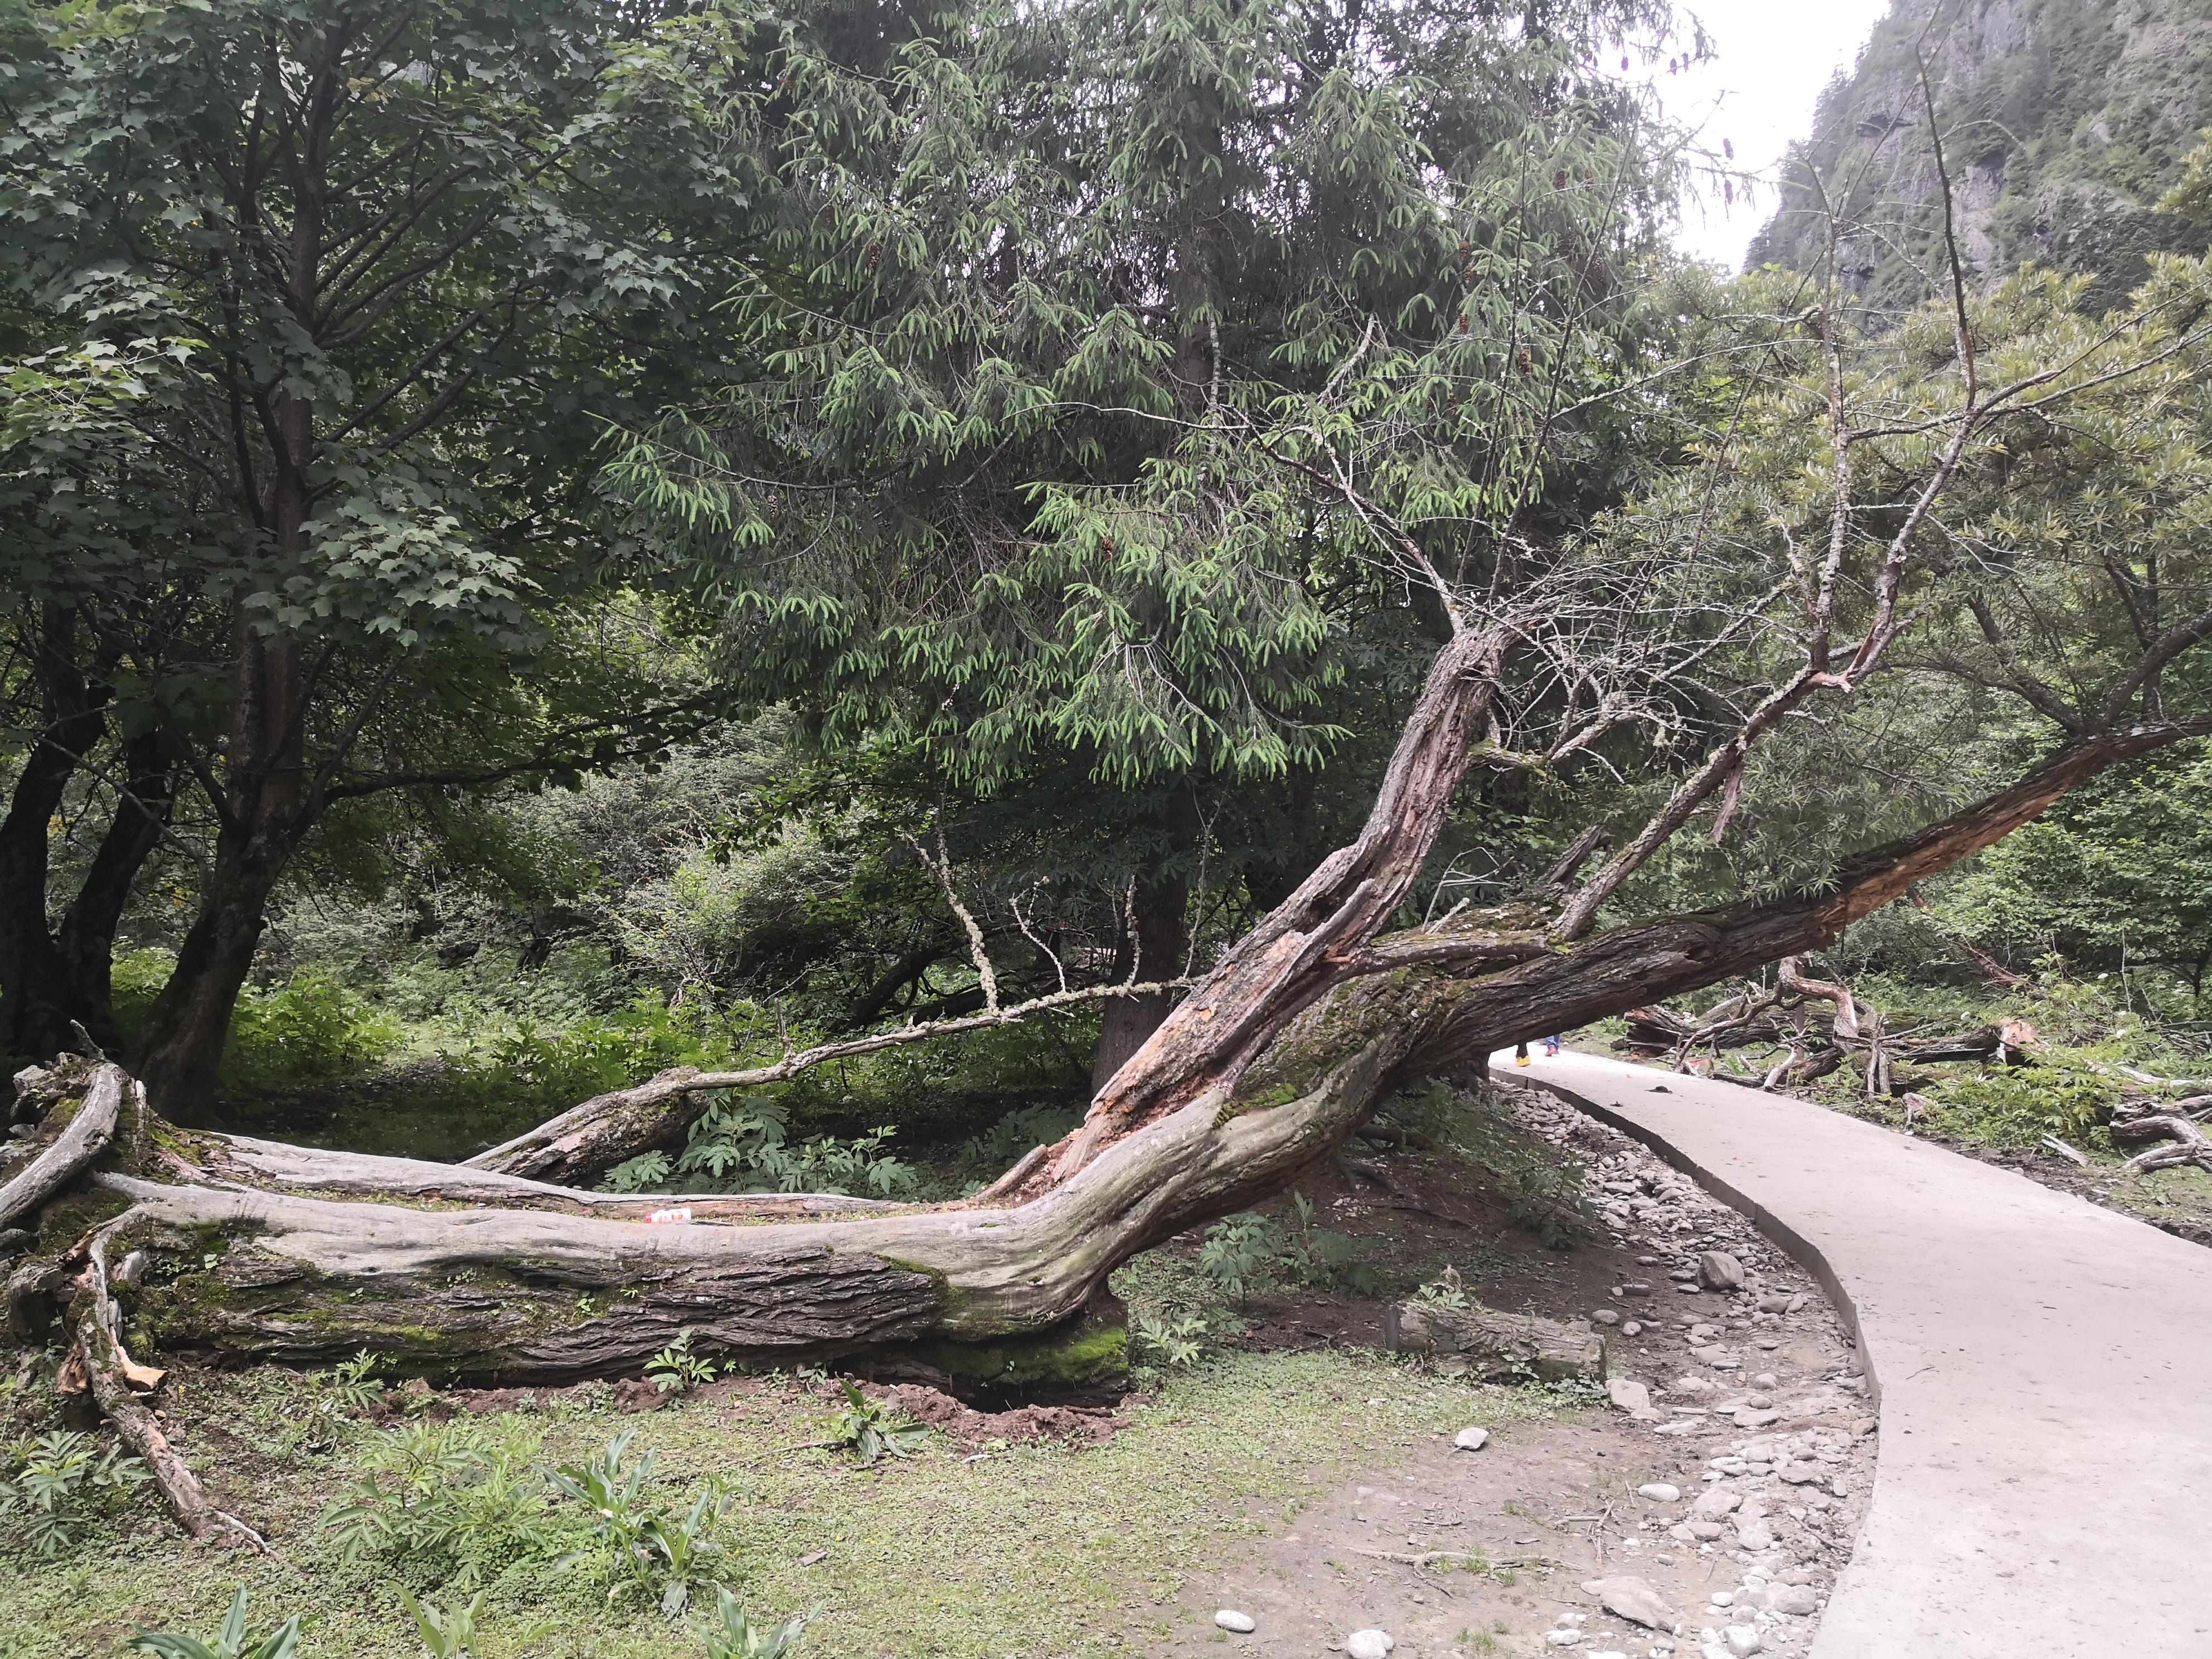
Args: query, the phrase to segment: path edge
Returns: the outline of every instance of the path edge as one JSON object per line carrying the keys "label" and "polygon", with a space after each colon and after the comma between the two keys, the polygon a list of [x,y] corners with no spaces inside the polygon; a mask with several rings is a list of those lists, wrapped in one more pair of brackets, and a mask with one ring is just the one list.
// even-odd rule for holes
{"label": "path edge", "polygon": [[1761,1233],[1818,1282],[1848,1329],[1862,1366],[1869,1407],[1879,1417],[1882,1390],[1855,1303],[1822,1252],[1790,1224],[1651,1128],[1556,1081],[1538,1076],[1515,1080],[1548,1091],[1574,1108],[1638,1142],[1747,1218]]}

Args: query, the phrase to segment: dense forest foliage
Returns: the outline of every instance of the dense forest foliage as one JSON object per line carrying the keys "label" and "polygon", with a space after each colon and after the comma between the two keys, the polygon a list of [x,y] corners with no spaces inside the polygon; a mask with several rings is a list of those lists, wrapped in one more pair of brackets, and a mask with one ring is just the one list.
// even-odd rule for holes
{"label": "dense forest foliage", "polygon": [[[1945,295],[1849,274],[1889,309],[1821,332],[1791,197],[1768,248],[1787,268],[1725,279],[1668,251],[1672,201],[1701,159],[1637,90],[1682,44],[1641,0],[1504,6],[818,4],[211,4],[9,8],[1,186],[9,800],[0,830],[0,1036],[23,1060],[93,1041],[130,1057],[180,1121],[270,1124],[360,1146],[456,1156],[670,1064],[727,1064],[1045,995],[1151,985],[805,1074],[720,1118],[686,1174],[781,1180],[834,1156],[897,1182],[881,1126],[989,1164],[1065,1127],[1199,974],[1357,831],[1463,592],[1539,618],[1401,925],[1529,895],[1571,846],[1628,845],[1789,667],[1787,571],[1830,532],[1821,386],[1834,364],[1895,433],[1869,443],[1845,587],[1875,605],[1881,545],[1931,466],[1954,331]],[[2196,719],[2203,670],[2169,650],[2142,675],[2128,660],[2202,607],[2203,228],[2156,198],[2181,175],[2197,118],[2128,66],[2189,80],[2187,52],[2055,53],[2090,25],[2051,0],[2022,54],[1960,22],[1930,56],[1969,245],[1963,295],[1992,378],[2045,375],[2071,400],[1990,432],[1956,474],[1899,671],[1833,702],[1780,711],[1819,739],[1765,745],[1682,799],[1709,829],[1620,862],[1581,923],[1817,885],[1847,856],[1990,793],[2050,744],[2118,718]],[[2185,744],[2105,775],[2033,827],[1850,935],[1851,965],[1967,996],[1989,964],[2063,979],[2115,972],[2177,1030],[2199,1022],[2206,962],[2203,750]],[[1808,163],[1853,178],[1859,107],[1917,27],[1908,7],[1826,105]],[[2097,120],[2128,160],[2131,228],[2060,179]]]}

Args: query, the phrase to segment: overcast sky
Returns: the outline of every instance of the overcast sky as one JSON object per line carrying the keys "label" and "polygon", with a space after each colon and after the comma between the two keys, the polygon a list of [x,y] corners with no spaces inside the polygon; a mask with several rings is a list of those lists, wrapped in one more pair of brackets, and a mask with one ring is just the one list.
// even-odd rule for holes
{"label": "overcast sky", "polygon": [[[1771,179],[1789,143],[1808,135],[1816,99],[1838,69],[1849,69],[1874,25],[1889,9],[1889,0],[1684,0],[1684,9],[1698,16],[1717,46],[1716,58],[1677,76],[1659,75],[1656,86],[1668,115],[1700,128],[1713,149],[1725,137],[1732,142],[1737,161]],[[1772,211],[1772,192],[1763,190],[1747,207],[1741,195],[1731,210],[1716,198],[1700,208],[1686,204],[1679,242],[1686,251],[1737,270],[1751,239]]]}

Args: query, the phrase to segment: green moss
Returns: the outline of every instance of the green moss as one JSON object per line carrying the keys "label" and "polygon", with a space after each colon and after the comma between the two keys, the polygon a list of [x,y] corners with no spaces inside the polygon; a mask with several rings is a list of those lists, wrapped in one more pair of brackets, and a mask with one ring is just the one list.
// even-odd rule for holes
{"label": "green moss", "polygon": [[57,1255],[74,1246],[88,1231],[123,1212],[131,1203],[126,1195],[100,1188],[86,1188],[61,1195],[45,1208],[39,1219],[37,1255]]}
{"label": "green moss", "polygon": [[1128,1366],[1127,1314],[1118,1299],[1101,1296],[1073,1319],[1034,1334],[1009,1336],[982,1342],[936,1341],[916,1344],[902,1352],[945,1373],[959,1384],[1022,1391],[1120,1390],[1127,1387]]}

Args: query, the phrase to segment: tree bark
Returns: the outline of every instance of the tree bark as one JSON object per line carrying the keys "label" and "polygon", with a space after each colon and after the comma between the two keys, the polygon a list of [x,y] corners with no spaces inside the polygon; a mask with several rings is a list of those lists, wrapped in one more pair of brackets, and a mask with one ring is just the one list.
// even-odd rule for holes
{"label": "tree bark", "polygon": [[126,738],[122,746],[126,777],[107,829],[58,929],[56,942],[82,1012],[77,1016],[103,1048],[121,1048],[112,1017],[112,961],[116,933],[137,878],[167,830],[174,799],[177,770],[164,755],[159,734],[147,733]]}
{"label": "tree bark", "polygon": [[71,1041],[71,1020],[105,1021],[106,1008],[87,1006],[48,921],[51,828],[64,804],[70,782],[106,732],[107,691],[77,659],[76,611],[50,605],[42,611],[33,649],[44,718],[43,728],[17,777],[6,817],[0,820],[0,1050],[18,1056],[47,1059]]}
{"label": "tree bark", "polygon": [[[1155,877],[1138,883],[1132,895],[1127,927],[1115,957],[1113,971],[1115,980],[1168,978],[1181,973],[1185,953],[1188,883],[1179,877]],[[1175,998],[1164,991],[1152,995],[1119,999],[1104,1005],[1091,1071],[1091,1087],[1094,1098],[1166,1018]]]}
{"label": "tree bark", "polygon": [[263,838],[226,830],[219,835],[216,853],[203,884],[198,915],[179,950],[176,965],[140,1025],[132,1048],[133,1068],[153,1090],[155,1106],[166,1118],[182,1126],[198,1127],[212,1121],[222,1054],[232,1016],[266,924],[264,908],[292,851],[288,836],[273,848]]}

